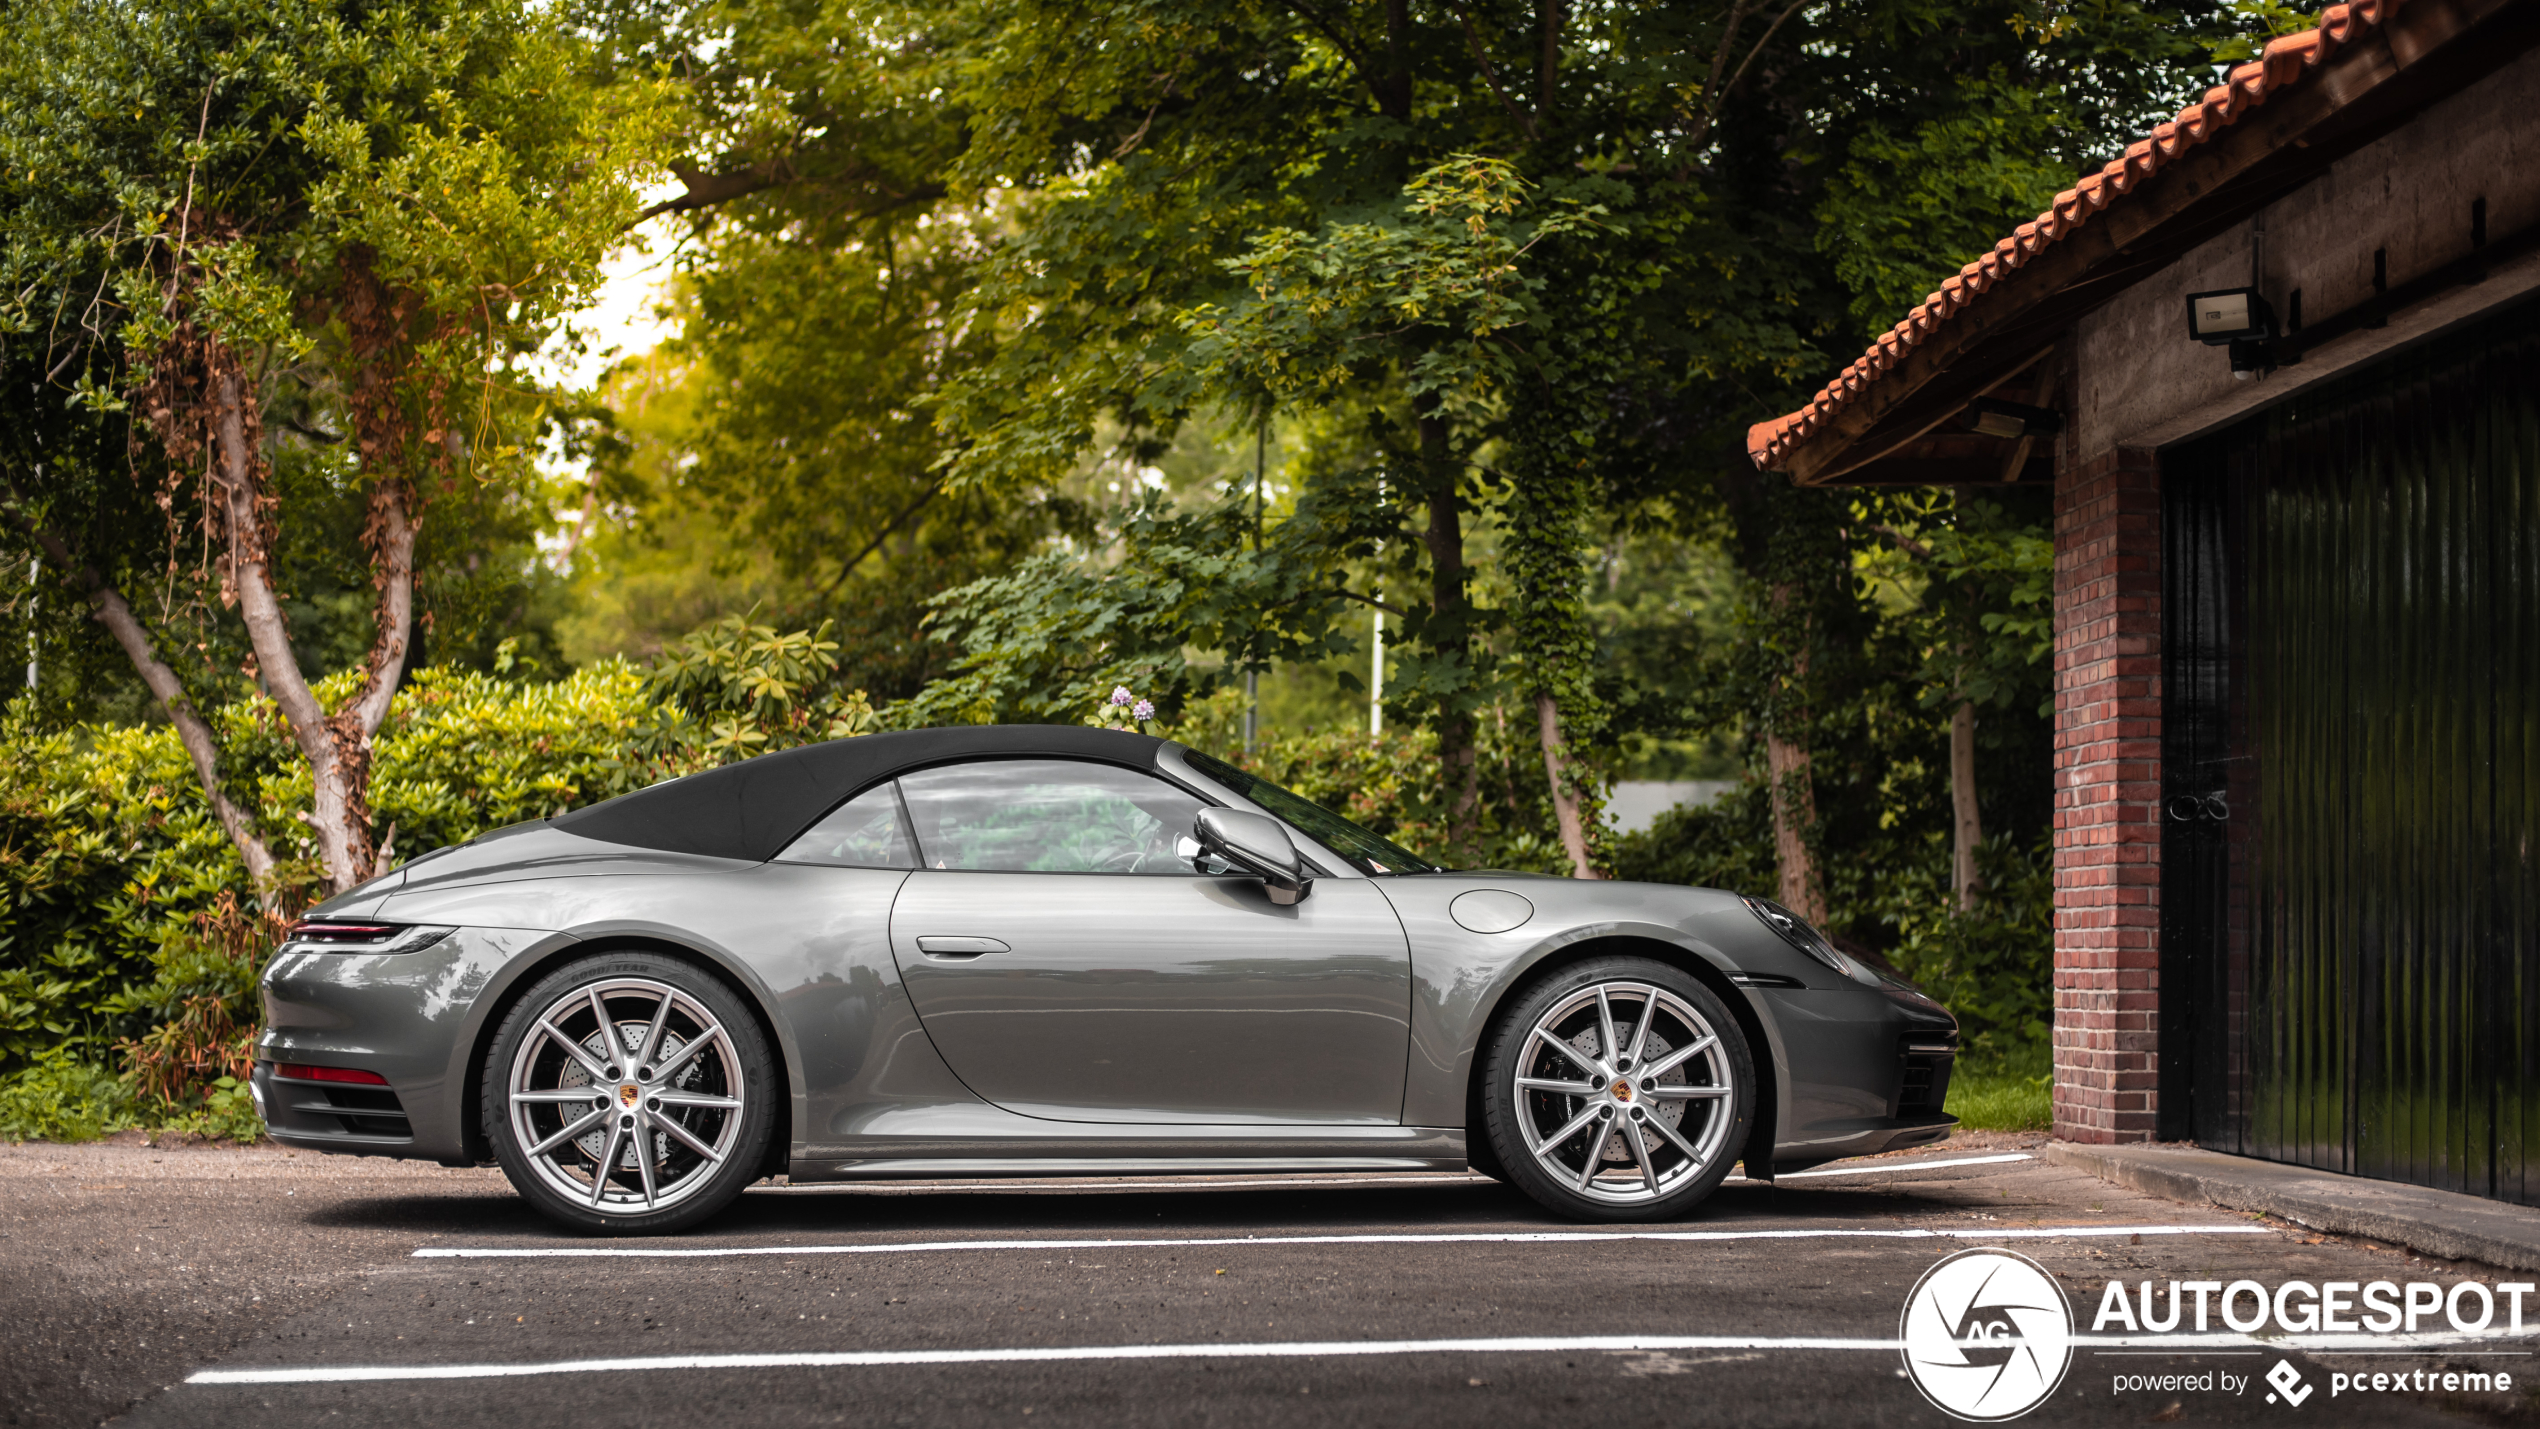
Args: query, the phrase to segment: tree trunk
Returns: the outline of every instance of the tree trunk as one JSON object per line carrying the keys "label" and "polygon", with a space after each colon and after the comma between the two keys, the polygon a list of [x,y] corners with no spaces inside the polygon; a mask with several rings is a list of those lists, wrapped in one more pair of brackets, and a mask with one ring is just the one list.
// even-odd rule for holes
{"label": "tree trunk", "polygon": [[[1792,730],[1804,730],[1808,721],[1803,708],[1783,711],[1766,731],[1767,766],[1770,779],[1780,902],[1811,924],[1822,926],[1828,917],[1822,882],[1810,842],[1817,820],[1809,746],[1804,738],[1792,738]],[[1774,587],[1769,598],[1777,611],[1788,613],[1799,595],[1789,584]],[[1792,683],[1805,685],[1811,664],[1804,641],[1793,659]]]}
{"label": "tree trunk", "polygon": [[[1466,666],[1470,651],[1470,621],[1458,499],[1445,419],[1431,412],[1417,417],[1428,520],[1422,537],[1430,559],[1433,611],[1426,628],[1427,644],[1452,665]],[[1446,697],[1438,725],[1440,758],[1451,797],[1448,820],[1448,840],[1455,860],[1470,866],[1479,859],[1479,774],[1474,721],[1459,692]]]}
{"label": "tree trunk", "polygon": [[1953,877],[1960,912],[1972,911],[1982,884],[1976,868],[1976,851],[1982,839],[1975,770],[1975,714],[1972,704],[1961,700],[1952,711],[1950,734],[1950,777],[1953,805],[1954,854]]}
{"label": "tree trunk", "polygon": [[1574,879],[1595,879],[1600,876],[1591,862],[1585,836],[1582,803],[1568,773],[1559,721],[1558,705],[1553,695],[1547,692],[1536,695],[1540,739],[1561,841],[1572,864]]}
{"label": "tree trunk", "polygon": [[[1786,629],[1799,621],[1788,680],[1793,690],[1805,687],[1810,674],[1810,613],[1804,608],[1802,591],[1787,569],[1791,556],[1774,554],[1777,544],[1791,541],[1806,516],[1783,477],[1756,470],[1737,449],[1717,468],[1713,481],[1731,517],[1735,557],[1746,578],[1764,587],[1772,620]],[[1771,799],[1779,901],[1806,920],[1822,927],[1827,915],[1823,884],[1809,841],[1817,821],[1804,701],[1791,698],[1765,720],[1764,740]]]}
{"label": "tree trunk", "polygon": [[[66,543],[52,532],[27,523],[27,529],[54,566],[77,584],[92,607],[93,616],[108,629],[171,721],[219,823],[239,853],[259,902],[268,912],[275,911],[275,861],[246,812],[228,798],[219,772],[217,743],[210,728],[190,702],[175,672],[159,658],[147,631],[118,590],[94,568],[78,560]],[[11,501],[23,512],[24,500],[12,488]]]}
{"label": "tree trunk", "polygon": [[1772,783],[1772,807],[1779,901],[1809,923],[1823,927],[1828,911],[1808,838],[1816,820],[1808,745],[1784,737],[1776,731],[1766,732],[1767,767]]}
{"label": "tree trunk", "polygon": [[301,671],[272,582],[262,517],[261,464],[257,450],[259,416],[245,376],[233,356],[215,344],[207,394],[211,401],[212,479],[218,493],[225,546],[224,593],[238,606],[264,686],[282,713],[312,774],[313,805],[309,818],[328,888],[339,893],[371,877],[374,855],[369,824],[370,741],[385,713],[403,664],[411,595],[412,526],[406,517],[400,486],[384,480],[373,499],[369,534],[374,548],[374,578],[380,585],[380,632],[368,663],[366,686],[334,717],[326,713]]}

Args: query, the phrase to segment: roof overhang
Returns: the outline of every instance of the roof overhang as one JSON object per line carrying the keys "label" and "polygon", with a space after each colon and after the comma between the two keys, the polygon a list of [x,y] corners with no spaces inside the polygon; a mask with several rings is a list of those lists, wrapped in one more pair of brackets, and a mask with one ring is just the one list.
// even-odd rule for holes
{"label": "roof overhang", "polygon": [[1991,436],[1968,429],[1969,404],[1986,397],[2034,404],[2051,391],[2052,355],[2083,315],[2422,111],[2540,43],[2540,0],[2369,0],[2324,11],[2318,28],[2271,42],[2262,58],[2232,70],[2225,83],[2057,199],[2051,208],[1963,268],[1800,409],[1749,429],[1750,457],[1806,486],[1996,483],[2052,475],[2051,446],[2034,436]]}

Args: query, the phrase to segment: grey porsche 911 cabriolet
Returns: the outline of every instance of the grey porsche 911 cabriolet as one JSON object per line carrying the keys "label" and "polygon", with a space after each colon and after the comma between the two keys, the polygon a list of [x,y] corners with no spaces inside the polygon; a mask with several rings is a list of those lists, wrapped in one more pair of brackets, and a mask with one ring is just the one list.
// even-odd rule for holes
{"label": "grey porsche 911 cabriolet", "polygon": [[521,1195],[561,1223],[603,1233],[665,1233],[710,1217],[755,1180],[1474,1169],[1507,1180],[1566,1217],[1640,1221],[1682,1216],[1743,1160],[1748,1176],[1943,1139],[1955,1020],[1912,987],[1850,958],[1778,904],[1715,890],[1440,868],[1322,807],[1212,757],[1156,737],[1093,728],[1003,726],[871,735],[762,756],[436,851],[310,911],[270,962],[253,1092],[275,1138],[296,1148],[501,1166]]}

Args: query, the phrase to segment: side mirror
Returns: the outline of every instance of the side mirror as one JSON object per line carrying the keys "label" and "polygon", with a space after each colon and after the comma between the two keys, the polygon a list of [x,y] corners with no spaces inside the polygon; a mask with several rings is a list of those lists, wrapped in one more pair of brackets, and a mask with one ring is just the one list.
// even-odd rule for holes
{"label": "side mirror", "polygon": [[1311,889],[1311,879],[1305,875],[1303,863],[1283,824],[1265,815],[1222,808],[1206,808],[1198,816],[1194,835],[1202,851],[1263,879],[1273,904],[1296,905]]}

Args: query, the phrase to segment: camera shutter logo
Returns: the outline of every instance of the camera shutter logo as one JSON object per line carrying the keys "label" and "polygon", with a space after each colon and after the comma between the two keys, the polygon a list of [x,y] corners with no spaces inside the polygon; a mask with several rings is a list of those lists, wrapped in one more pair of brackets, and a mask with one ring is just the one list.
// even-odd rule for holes
{"label": "camera shutter logo", "polygon": [[1907,1298],[1899,1329],[1907,1376],[1934,1406],[1957,1418],[1980,1422],[2009,1420],[2028,1413],[2053,1394],[2071,1364],[2074,1327],[2067,1297],[2051,1275],[2029,1258],[2001,1250],[1975,1248],[1944,1258],[1923,1275]]}

